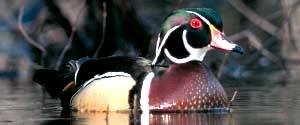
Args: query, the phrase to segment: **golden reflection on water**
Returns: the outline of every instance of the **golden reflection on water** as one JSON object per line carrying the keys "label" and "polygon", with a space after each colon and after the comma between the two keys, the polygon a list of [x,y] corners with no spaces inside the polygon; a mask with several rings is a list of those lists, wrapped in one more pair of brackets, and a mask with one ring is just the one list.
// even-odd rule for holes
{"label": "golden reflection on water", "polygon": [[129,119],[130,114],[128,113],[121,113],[111,112],[108,114],[104,112],[87,113],[85,112],[74,112],[76,113],[72,113],[72,116],[77,119],[81,119],[79,120],[74,120],[73,123],[75,125],[125,125],[129,124]]}

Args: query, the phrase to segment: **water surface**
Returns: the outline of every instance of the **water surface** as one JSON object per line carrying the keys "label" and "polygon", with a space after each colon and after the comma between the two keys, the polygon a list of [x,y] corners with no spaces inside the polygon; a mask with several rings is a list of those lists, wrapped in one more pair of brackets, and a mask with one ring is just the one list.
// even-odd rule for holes
{"label": "water surface", "polygon": [[31,82],[20,82],[4,80],[0,80],[0,125],[13,125],[17,124],[28,125],[58,125],[63,124],[86,125],[118,125],[141,124],[156,125],[160,124],[171,125],[197,125],[201,124],[220,125],[263,125],[300,124],[299,115],[300,117],[300,84],[296,84],[299,82],[294,82],[282,84],[268,83],[267,82],[261,83],[256,82],[252,83],[230,84],[226,84],[225,88],[230,98],[234,90],[238,90],[238,95],[233,105],[233,113],[213,114],[203,114],[199,113],[187,114],[153,114],[149,116],[148,122],[141,121],[140,117],[134,117],[126,113],[112,113],[108,114],[102,113],[74,113],[71,115],[61,115],[61,109],[59,100],[52,99],[46,94],[42,90],[40,86]]}

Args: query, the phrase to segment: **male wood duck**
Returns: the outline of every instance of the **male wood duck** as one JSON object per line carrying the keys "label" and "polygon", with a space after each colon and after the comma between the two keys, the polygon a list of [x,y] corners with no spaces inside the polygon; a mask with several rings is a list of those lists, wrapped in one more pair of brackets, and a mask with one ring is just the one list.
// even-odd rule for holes
{"label": "male wood duck", "polygon": [[[130,109],[141,109],[142,111],[159,112],[192,112],[221,111],[228,110],[229,106],[229,102],[225,91],[222,86],[209,69],[202,62],[206,52],[212,49],[217,49],[225,51],[230,51],[242,54],[243,49],[227,39],[223,31],[223,26],[221,18],[217,12],[208,8],[188,8],[174,11],[165,19],[158,37],[156,45],[155,56],[152,62],[142,57],[132,57],[116,56],[97,59],[83,58],[76,61],[70,61],[66,68],[58,71],[45,69],[37,70],[34,76],[34,81],[42,84],[52,97],[61,97],[63,108],[70,108],[74,110],[83,112],[90,111],[94,112],[111,111],[127,111]],[[159,67],[163,63],[168,65],[165,68]]]}

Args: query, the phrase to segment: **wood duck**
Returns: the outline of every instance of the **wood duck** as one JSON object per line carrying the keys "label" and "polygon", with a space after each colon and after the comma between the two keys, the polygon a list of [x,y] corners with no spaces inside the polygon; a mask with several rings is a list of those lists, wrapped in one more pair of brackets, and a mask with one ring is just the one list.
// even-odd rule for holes
{"label": "wood duck", "polygon": [[[222,86],[208,68],[202,62],[206,52],[212,49],[219,49],[225,51],[230,51],[242,54],[244,49],[228,40],[224,34],[222,26],[223,26],[221,18],[217,12],[208,8],[188,8],[174,11],[165,20],[163,24],[157,40],[154,60],[150,61],[141,57],[132,57],[116,56],[97,59],[84,58],[74,61],[70,61],[63,69],[58,71],[54,70],[41,69],[36,71],[33,80],[43,85],[52,97],[61,97],[63,108],[69,108],[78,111],[86,112],[87,111],[97,112],[108,111],[128,111],[128,109],[140,109],[144,112],[194,112],[227,110],[229,106],[229,102],[225,91]],[[163,68],[158,65],[167,63],[167,67]]]}

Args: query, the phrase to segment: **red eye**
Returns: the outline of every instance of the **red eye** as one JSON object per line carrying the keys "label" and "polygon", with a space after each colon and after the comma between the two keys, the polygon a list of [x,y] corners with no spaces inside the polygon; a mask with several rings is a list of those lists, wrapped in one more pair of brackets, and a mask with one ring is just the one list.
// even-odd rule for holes
{"label": "red eye", "polygon": [[198,18],[194,18],[190,20],[190,26],[195,29],[198,29],[202,27],[202,23],[201,20],[197,19]]}

